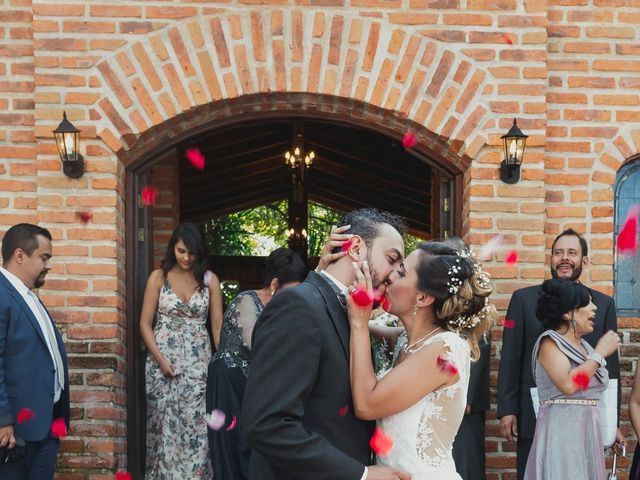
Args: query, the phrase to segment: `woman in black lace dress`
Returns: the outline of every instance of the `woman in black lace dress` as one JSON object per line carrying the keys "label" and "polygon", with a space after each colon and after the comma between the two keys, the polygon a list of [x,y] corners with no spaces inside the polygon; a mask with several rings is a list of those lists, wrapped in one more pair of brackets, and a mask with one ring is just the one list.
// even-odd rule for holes
{"label": "woman in black lace dress", "polygon": [[[264,307],[280,289],[296,285],[303,281],[306,275],[306,266],[298,254],[291,250],[279,247],[267,257],[265,279],[262,289],[245,291],[238,294],[227,309],[223,319],[219,347],[209,364],[206,396],[208,413],[217,408],[226,414],[226,423],[221,429],[208,431],[211,460],[214,468],[214,479],[219,480],[231,479],[240,480],[249,479],[249,449],[243,433],[240,415],[250,360],[251,339],[253,328]],[[234,417],[238,420],[235,428],[230,428]]]}

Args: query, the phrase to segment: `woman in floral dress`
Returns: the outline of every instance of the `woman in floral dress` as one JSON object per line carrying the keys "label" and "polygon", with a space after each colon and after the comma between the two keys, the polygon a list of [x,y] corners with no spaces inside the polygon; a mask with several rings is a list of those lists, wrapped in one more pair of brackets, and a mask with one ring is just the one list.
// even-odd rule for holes
{"label": "woman in floral dress", "polygon": [[146,480],[161,480],[210,479],[213,474],[209,456],[205,415],[205,395],[207,368],[212,352],[210,338],[206,327],[209,311],[212,325],[221,324],[222,302],[219,280],[207,270],[207,259],[203,240],[197,226],[186,223],[177,227],[172,236],[160,268],[151,273],[145,291],[140,321],[141,335],[149,351],[146,362],[147,426]]}

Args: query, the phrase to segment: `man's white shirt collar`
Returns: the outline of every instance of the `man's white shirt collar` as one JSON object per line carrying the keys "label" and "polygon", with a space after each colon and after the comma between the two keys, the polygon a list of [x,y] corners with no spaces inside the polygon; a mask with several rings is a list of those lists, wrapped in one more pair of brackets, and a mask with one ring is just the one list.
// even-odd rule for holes
{"label": "man's white shirt collar", "polygon": [[325,270],[324,270],[320,272],[320,273],[325,276],[336,285],[345,296],[349,295],[348,294],[348,287],[334,277]]}
{"label": "man's white shirt collar", "polygon": [[0,265],[0,271],[7,279],[16,290],[24,297],[29,293],[29,288],[25,285],[23,281],[21,280],[15,275]]}

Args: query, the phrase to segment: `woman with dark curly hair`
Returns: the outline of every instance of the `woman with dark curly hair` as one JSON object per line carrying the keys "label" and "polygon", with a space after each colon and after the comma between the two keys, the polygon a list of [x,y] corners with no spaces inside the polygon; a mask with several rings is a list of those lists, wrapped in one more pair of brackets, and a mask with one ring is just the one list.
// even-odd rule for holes
{"label": "woman with dark curly hair", "polygon": [[218,278],[207,270],[207,258],[203,239],[197,225],[185,223],[175,228],[160,267],[152,272],[146,286],[140,320],[140,333],[149,351],[146,362],[145,375],[148,413],[146,478],[150,480],[171,480],[179,478],[211,478],[212,470],[208,450],[205,417],[205,395],[207,368],[212,349],[206,325],[210,319],[213,326],[222,324],[222,298]]}
{"label": "woman with dark curly hair", "polygon": [[[600,426],[599,400],[608,385],[608,375],[604,359],[615,352],[620,344],[619,336],[613,331],[607,332],[598,342],[594,350],[582,337],[592,331],[597,308],[593,303],[589,289],[578,282],[551,278],[543,283],[537,306],[537,316],[542,322],[545,330],[535,344],[532,357],[532,368],[538,391],[540,406],[532,446],[527,463],[524,478],[528,480],[584,479],[595,480],[605,480],[604,450]],[[618,429],[618,442],[624,444],[624,438]]]}
{"label": "woman with dark curly hair", "polygon": [[[405,260],[402,270],[386,289],[386,296],[390,303],[390,312],[398,317],[405,329],[398,339],[392,367],[377,377],[374,373],[370,352],[369,319],[371,306],[357,306],[352,297],[349,303],[349,318],[351,330],[351,383],[356,417],[365,420],[378,419],[378,426],[393,438],[393,448],[388,452],[380,452],[376,463],[407,471],[413,480],[460,480],[452,455],[452,445],[465,411],[471,361],[479,357],[478,339],[487,331],[497,315],[495,308],[487,299],[493,289],[490,277],[467,255],[437,242],[421,243]],[[357,285],[350,287],[353,293],[357,287],[373,293],[368,265],[364,261],[362,268],[354,263],[358,278]],[[351,248],[358,248],[358,243],[354,242]]]}

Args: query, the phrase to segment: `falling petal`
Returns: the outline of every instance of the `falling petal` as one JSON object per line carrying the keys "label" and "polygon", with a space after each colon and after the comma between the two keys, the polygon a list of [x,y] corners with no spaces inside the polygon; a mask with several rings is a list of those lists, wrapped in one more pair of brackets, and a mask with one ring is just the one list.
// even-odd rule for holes
{"label": "falling petal", "polygon": [[586,372],[579,370],[573,375],[572,380],[575,385],[581,390],[586,390],[590,382],[590,377]]}
{"label": "falling petal", "polygon": [[207,270],[204,275],[204,283],[207,287],[210,286],[212,278],[212,272],[209,270]]}
{"label": "falling petal", "polygon": [[142,189],[141,196],[143,205],[148,206],[152,206],[156,203],[157,193],[157,189],[152,186],[146,186]]}
{"label": "falling petal", "polygon": [[122,471],[115,473],[115,477],[114,480],[132,480],[132,475],[128,472]]}
{"label": "falling petal", "polygon": [[417,142],[416,135],[411,132],[407,132],[404,136],[402,142],[405,149],[409,149],[414,147],[415,146]]}
{"label": "falling petal", "polygon": [[235,428],[237,423],[237,419],[235,415],[233,415],[232,418],[232,420],[230,424],[227,428],[226,431],[230,431],[234,429]]}
{"label": "falling petal", "polygon": [[379,293],[375,295],[374,299],[374,303],[375,305],[379,305],[385,312],[389,312],[390,308],[391,308],[391,304],[386,295]]}
{"label": "falling petal", "polygon": [[62,439],[67,436],[67,427],[65,422],[63,418],[59,418],[52,421],[51,431],[54,436]]}
{"label": "falling petal", "polygon": [[453,376],[459,374],[458,369],[455,365],[455,364],[446,359],[441,356],[438,356],[437,361],[437,363],[438,367],[446,373]]}
{"label": "falling petal", "polygon": [[348,412],[349,411],[349,407],[350,406],[346,405],[339,410],[339,414],[341,417],[345,416]]}
{"label": "falling petal", "polygon": [[342,245],[341,250],[343,252],[347,252],[353,244],[354,239],[353,237],[348,240]]}
{"label": "falling petal", "polygon": [[515,320],[511,319],[505,319],[503,322],[503,324],[504,328],[508,328],[510,329],[515,327]]}
{"label": "falling petal", "polygon": [[225,425],[226,415],[222,411],[218,409],[214,409],[205,419],[207,424],[210,429],[216,431],[221,429]]}
{"label": "falling petal", "polygon": [[389,453],[393,447],[393,437],[385,432],[379,427],[376,427],[375,431],[370,440],[370,446],[373,452],[377,455],[382,457],[386,457]]}
{"label": "falling petal", "polygon": [[492,259],[494,254],[498,251],[505,237],[501,234],[498,234],[493,237],[483,246],[478,255],[476,259],[487,261]]}
{"label": "falling petal", "polygon": [[205,157],[198,148],[188,148],[185,153],[187,159],[193,166],[199,170],[204,170],[205,164]]}
{"label": "falling petal", "polygon": [[640,206],[634,205],[629,212],[623,227],[618,234],[616,245],[618,253],[623,254],[635,254],[637,250],[638,230],[638,218],[640,211]]}
{"label": "falling petal", "polygon": [[16,414],[17,422],[19,425],[30,420],[35,417],[35,412],[27,408],[23,408]]}
{"label": "falling petal", "polygon": [[81,212],[76,212],[76,216],[79,220],[81,223],[85,225],[92,221],[92,219],[93,215],[91,211],[85,211]]}
{"label": "falling petal", "polygon": [[517,264],[518,260],[518,254],[517,250],[511,250],[507,255],[505,260],[508,266],[514,266]]}
{"label": "falling petal", "polygon": [[370,306],[373,302],[373,297],[366,289],[362,288],[358,288],[350,295],[356,305],[363,307]]}
{"label": "falling petal", "polygon": [[506,44],[513,45],[513,41],[508,34],[503,34],[502,37]]}

